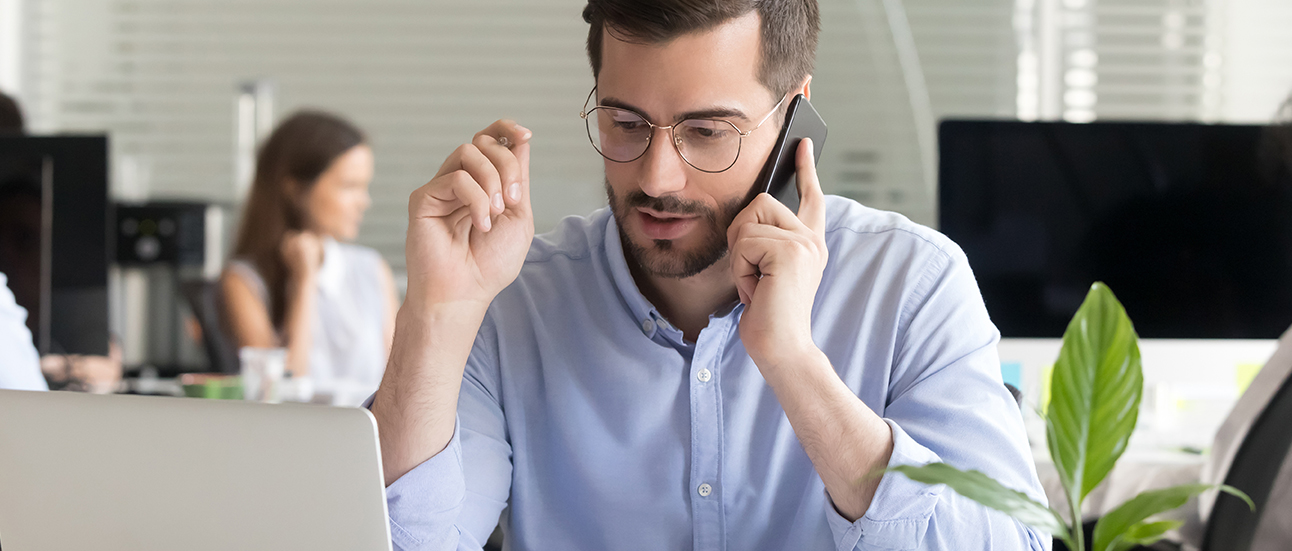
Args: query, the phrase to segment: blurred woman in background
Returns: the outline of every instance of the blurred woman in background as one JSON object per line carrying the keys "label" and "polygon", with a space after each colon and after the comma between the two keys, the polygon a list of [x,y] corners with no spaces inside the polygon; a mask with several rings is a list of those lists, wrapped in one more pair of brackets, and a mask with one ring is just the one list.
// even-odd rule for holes
{"label": "blurred woman in background", "polygon": [[368,189],[373,173],[373,155],[361,131],[345,120],[325,112],[303,111],[290,116],[277,127],[260,150],[251,191],[245,205],[235,247],[220,282],[225,330],[237,347],[286,348],[286,369],[295,377],[309,377],[318,391],[327,392],[344,385],[376,388],[384,369],[393,333],[397,299],[390,268],[375,250],[353,244],[364,213],[371,203]]}

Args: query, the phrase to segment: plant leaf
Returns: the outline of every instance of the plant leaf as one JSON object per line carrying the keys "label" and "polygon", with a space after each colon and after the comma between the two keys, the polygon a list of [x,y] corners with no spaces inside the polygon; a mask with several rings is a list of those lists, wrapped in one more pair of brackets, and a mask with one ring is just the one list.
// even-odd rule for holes
{"label": "plant leaf", "polygon": [[1142,392],[1142,371],[1137,335],[1124,309],[1107,286],[1098,282],[1093,284],[1085,300],[1065,331],[1061,352],[1053,370],[1047,424],[1048,445],[1056,468],[1075,512],[1086,495],[1105,478],[1123,452],[1136,423]]}
{"label": "plant leaf", "polygon": [[[1131,542],[1138,545],[1149,545],[1157,540],[1141,543],[1147,536],[1135,535],[1146,533],[1144,527],[1157,523],[1147,523],[1141,522],[1151,516],[1177,508],[1185,504],[1191,497],[1211,489],[1216,488],[1241,498],[1254,508],[1248,496],[1235,488],[1224,485],[1216,486],[1205,484],[1190,484],[1143,492],[1104,515],[1097,523],[1093,535],[1093,551],[1103,551],[1120,549],[1118,541]],[[1173,528],[1168,526],[1162,533]]]}
{"label": "plant leaf", "polygon": [[928,484],[944,484],[961,495],[982,505],[1005,513],[1025,524],[1044,530],[1065,541],[1069,541],[1070,536],[1068,528],[1061,517],[1047,506],[1033,500],[1024,493],[1006,487],[980,471],[963,471],[944,463],[932,463],[920,466],[908,465],[891,468],[884,472],[898,472],[917,482]]}
{"label": "plant leaf", "polygon": [[1107,551],[1128,551],[1137,546],[1146,546],[1151,545],[1161,539],[1165,533],[1182,525],[1183,521],[1172,520],[1147,523],[1138,523],[1130,527],[1128,531],[1114,540]]}

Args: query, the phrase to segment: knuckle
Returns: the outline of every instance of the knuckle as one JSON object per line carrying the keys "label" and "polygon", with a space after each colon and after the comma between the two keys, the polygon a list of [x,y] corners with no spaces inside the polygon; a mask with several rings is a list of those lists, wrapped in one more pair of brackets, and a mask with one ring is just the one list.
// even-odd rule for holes
{"label": "knuckle", "polygon": [[470,173],[463,169],[458,169],[445,175],[446,185],[453,187],[459,187],[468,185],[474,182],[474,180]]}
{"label": "knuckle", "polygon": [[457,148],[456,148],[454,153],[461,158],[466,158],[469,156],[473,156],[479,153],[479,149],[472,143],[462,144]]}

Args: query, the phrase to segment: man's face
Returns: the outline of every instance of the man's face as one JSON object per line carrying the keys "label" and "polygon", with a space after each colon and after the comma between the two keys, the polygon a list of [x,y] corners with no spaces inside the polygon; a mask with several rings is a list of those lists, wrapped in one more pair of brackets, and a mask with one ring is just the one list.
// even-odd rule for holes
{"label": "man's face", "polygon": [[[652,276],[687,278],[711,266],[726,254],[726,231],[734,216],[740,211],[777,138],[781,117],[775,115],[742,142],[736,165],[720,173],[704,173],[685,163],[674,147],[667,130],[656,131],[644,156],[630,163],[605,162],[607,194],[628,253],[641,269]],[[755,12],[704,32],[683,36],[663,44],[633,44],[617,40],[610,32],[604,35],[597,98],[600,104],[634,110],[656,125],[667,126],[689,117],[729,120],[742,131],[751,131],[779,100],[757,78],[760,49],[759,17]]]}

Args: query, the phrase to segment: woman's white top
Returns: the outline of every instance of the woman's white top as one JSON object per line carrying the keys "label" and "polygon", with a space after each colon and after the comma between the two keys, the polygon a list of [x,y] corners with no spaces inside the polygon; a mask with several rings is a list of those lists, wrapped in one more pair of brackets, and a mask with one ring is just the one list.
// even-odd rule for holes
{"label": "woman's white top", "polygon": [[[337,405],[358,405],[380,382],[387,361],[387,346],[384,327],[387,322],[387,291],[383,276],[382,261],[378,252],[366,247],[325,239],[323,263],[316,277],[317,287],[316,309],[312,322],[312,346],[309,359],[309,375],[316,391],[346,395]],[[258,295],[266,309],[270,308],[269,293],[264,280],[249,260],[230,259],[229,268],[242,277]]]}

